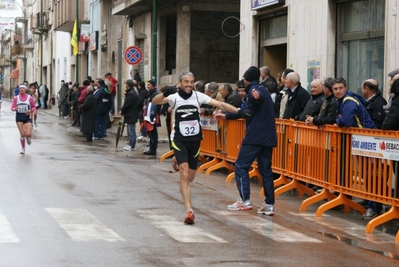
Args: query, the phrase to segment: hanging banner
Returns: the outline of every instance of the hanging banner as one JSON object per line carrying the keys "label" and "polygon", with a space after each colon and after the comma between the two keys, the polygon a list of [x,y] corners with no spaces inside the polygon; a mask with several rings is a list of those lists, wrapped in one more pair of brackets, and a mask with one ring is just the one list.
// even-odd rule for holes
{"label": "hanging banner", "polygon": [[80,33],[80,40],[78,41],[83,42],[90,42],[90,24],[81,24]]}
{"label": "hanging banner", "polygon": [[0,10],[8,10],[6,11],[12,10],[16,10],[16,5],[15,0],[0,0]]}
{"label": "hanging banner", "polygon": [[14,18],[10,18],[0,17],[0,30],[6,30],[15,29],[15,20]]}

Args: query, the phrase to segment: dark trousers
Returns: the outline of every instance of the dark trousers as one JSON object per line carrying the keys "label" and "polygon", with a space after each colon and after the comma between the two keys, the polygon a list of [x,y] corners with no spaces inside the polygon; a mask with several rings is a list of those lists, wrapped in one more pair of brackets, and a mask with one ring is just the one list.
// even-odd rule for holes
{"label": "dark trousers", "polygon": [[97,138],[104,138],[104,137],[106,134],[106,116],[108,116],[108,114],[98,114],[96,115],[95,124],[95,129],[94,136]]}
{"label": "dark trousers", "polygon": [[248,173],[254,160],[257,159],[258,167],[259,172],[262,177],[263,187],[265,194],[266,199],[265,200],[266,204],[274,204],[275,201],[274,194],[273,173],[271,167],[272,154],[273,148],[271,147],[256,145],[242,145],[239,152],[235,165],[235,177],[238,191],[242,200],[245,201],[250,199],[250,182]]}
{"label": "dark trousers", "polygon": [[79,113],[77,106],[76,109],[74,107],[74,118],[73,116],[74,120],[73,125],[81,126],[80,125],[80,111]]}
{"label": "dark trousers", "polygon": [[147,133],[150,139],[150,142],[149,151],[154,152],[158,151],[157,150],[158,142],[158,133],[157,128],[155,125],[154,128],[152,131],[147,131]]}

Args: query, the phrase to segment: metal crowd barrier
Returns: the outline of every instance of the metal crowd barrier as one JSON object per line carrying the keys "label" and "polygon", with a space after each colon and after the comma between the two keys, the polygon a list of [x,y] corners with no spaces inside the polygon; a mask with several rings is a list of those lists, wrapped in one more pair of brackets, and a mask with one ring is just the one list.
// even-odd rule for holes
{"label": "metal crowd barrier", "polygon": [[[319,206],[315,215],[319,217],[325,212],[339,205],[344,205],[344,212],[349,212],[351,208],[363,215],[366,209],[350,198],[354,197],[381,203],[390,206],[390,210],[369,221],[365,229],[366,233],[372,233],[375,227],[393,219],[399,219],[399,206],[397,177],[399,157],[399,132],[370,129],[350,128],[340,128],[331,124],[321,128],[313,126],[308,126],[304,123],[290,120],[276,119],[276,127],[278,146],[273,150],[272,167],[274,173],[281,174],[274,182],[276,198],[281,194],[295,188],[300,195],[307,193],[310,197],[303,201],[300,207],[300,211],[306,211],[308,206],[327,199],[327,202]],[[210,117],[202,118],[204,138],[201,143],[200,153],[206,158],[212,159],[198,167],[198,172],[206,171],[207,176],[214,170],[225,167],[232,172],[226,177],[226,182],[231,182],[234,178],[234,163],[237,157],[241,142],[245,134],[245,120],[220,121],[216,124]],[[254,162],[249,173],[250,177],[256,177],[261,181],[256,162]],[[322,190],[318,195],[305,184],[321,186]],[[396,236],[396,241],[399,242],[399,231]]]}

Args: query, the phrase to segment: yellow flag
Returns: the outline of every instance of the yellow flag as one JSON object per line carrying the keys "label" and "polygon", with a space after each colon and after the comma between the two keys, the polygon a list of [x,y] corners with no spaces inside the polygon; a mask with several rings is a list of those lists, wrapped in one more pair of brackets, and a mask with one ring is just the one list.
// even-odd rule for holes
{"label": "yellow flag", "polygon": [[78,36],[77,24],[77,20],[75,20],[73,29],[71,41],[71,45],[73,46],[73,54],[76,55],[77,55],[79,50],[78,47],[78,38],[77,34]]}

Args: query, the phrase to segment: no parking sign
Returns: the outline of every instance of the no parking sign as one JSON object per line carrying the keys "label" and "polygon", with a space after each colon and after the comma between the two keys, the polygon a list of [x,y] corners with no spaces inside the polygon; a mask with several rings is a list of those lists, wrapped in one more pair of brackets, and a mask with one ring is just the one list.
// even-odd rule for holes
{"label": "no parking sign", "polygon": [[142,52],[139,47],[135,46],[130,46],[125,50],[124,57],[127,63],[131,65],[135,65],[140,63],[142,59]]}

